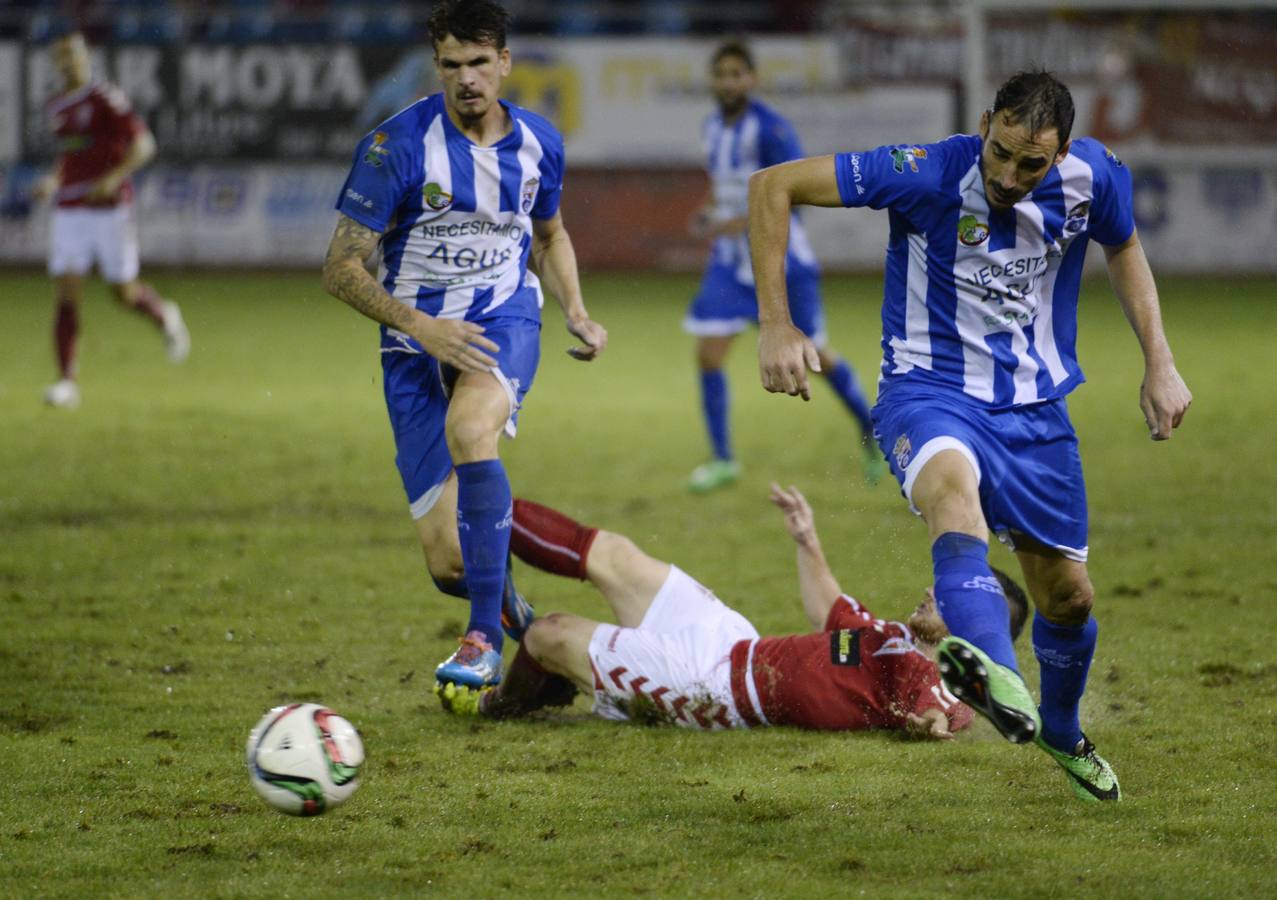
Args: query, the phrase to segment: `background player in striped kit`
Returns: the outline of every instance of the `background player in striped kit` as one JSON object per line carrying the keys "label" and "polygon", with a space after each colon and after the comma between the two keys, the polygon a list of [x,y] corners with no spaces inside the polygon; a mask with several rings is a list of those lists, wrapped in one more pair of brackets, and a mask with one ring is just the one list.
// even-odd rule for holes
{"label": "background player in striped kit", "polygon": [[[761,377],[766,390],[807,395],[806,371],[816,361],[810,341],[786,321],[783,257],[792,204],[866,206],[891,212],[885,286],[882,382],[874,417],[876,433],[906,496],[930,528],[938,606],[953,636],[941,644],[941,665],[948,685],[1015,743],[1034,740],[1064,768],[1075,795],[1087,801],[1120,799],[1119,780],[1080,729],[1079,707],[1096,642],[1092,586],[1087,573],[1087,509],[1078,445],[1063,398],[1084,379],[1075,354],[1076,312],[1084,256],[1092,238],[1104,247],[1112,287],[1139,340],[1146,362],[1139,400],[1152,438],[1164,441],[1180,423],[1192,397],[1176,369],[1162,326],[1157,291],[1133,222],[1130,173],[1112,153],[1091,138],[1070,138],[1074,109],[1069,89],[1046,72],[1025,72],[1006,81],[981,119],[979,135],[960,135],[926,146],[903,145],[802,161],[759,173],[750,187],[751,243],[764,319],[759,346]],[[1041,706],[1036,708],[1020,676],[986,558],[990,528],[1014,547],[1036,606],[1033,641],[1041,672]]]}
{"label": "background player in striped kit", "polygon": [[[523,561],[553,573],[587,580],[599,590],[616,616],[617,626],[563,613],[543,617],[534,622],[500,687],[475,693],[448,684],[438,691],[447,710],[503,719],[572,700],[574,684],[594,693],[596,714],[613,720],[638,719],[702,729],[783,725],[815,730],[899,729],[924,738],[945,739],[969,723],[973,714],[944,688],[930,653],[946,633],[929,589],[906,623],[881,620],[841,590],[824,557],[811,508],[799,490],[772,485],[771,500],[784,513],[786,529],[796,545],[801,601],[813,633],[761,639],[751,623],[676,566],[650,557],[622,535],[580,525],[563,514],[524,500],[516,500],[512,548]],[[1017,585],[1000,573],[1007,586],[1009,630],[1018,635],[1027,617],[1027,600]]]}
{"label": "background player in striped kit", "polygon": [[[507,13],[495,2],[437,4],[428,22],[443,93],[424,98],[386,121],[360,143],[337,207],[341,213],[323,271],[328,291],[379,323],[386,399],[397,450],[396,460],[432,578],[442,591],[471,600],[470,620],[458,651],[436,670],[437,679],[478,686],[500,680],[502,624],[517,638],[531,616],[511,582],[507,565],[512,493],[497,450],[501,433],[514,437],[518,408],[531,385],[539,360],[541,287],[530,260],[564,311],[568,329],[584,344],[570,352],[578,359],[591,360],[606,348],[607,331],[589,319],[581,295],[574,252],[558,210],[564,168],[562,138],[543,117],[497,99],[512,62],[506,43]],[[379,275],[374,278],[363,265],[380,248]]]}
{"label": "background player in striped kit", "polygon": [[[702,137],[712,197],[692,222],[692,236],[711,239],[710,258],[698,292],[691,304],[682,327],[695,337],[702,405],[713,458],[695,469],[687,483],[692,491],[705,492],[734,482],[741,468],[730,446],[729,388],[723,366],[737,335],[759,319],[746,230],[748,178],[756,169],[803,157],[795,129],[779,113],[751,96],[757,84],[752,54],[745,45],[735,41],[722,44],[711,57],[711,86],[718,109],[705,120]],[[875,484],[885,472],[884,460],[872,442],[869,405],[850,365],[828,346],[821,295],[819,266],[797,214],[793,216],[785,261],[790,313],[795,323],[817,346],[822,374],[859,425],[866,479]]]}
{"label": "background player in striped kit", "polygon": [[56,305],[54,341],[60,379],[45,390],[45,402],[57,407],[76,407],[80,402],[77,345],[85,277],[95,265],[119,304],[148,318],[163,332],[170,361],[180,363],[188,357],[191,339],[177,303],[164,300],[152,286],[138,279],[140,265],[131,176],[153,158],[156,144],[144,121],[131,108],[128,98],[113,84],[91,81],[91,62],[83,34],[73,32],[59,37],[52,45],[53,62],[63,81],[64,91],[48,103],[47,111],[59,153],[55,170],[38,182],[32,194],[37,201],[54,199],[47,271],[55,282]]}

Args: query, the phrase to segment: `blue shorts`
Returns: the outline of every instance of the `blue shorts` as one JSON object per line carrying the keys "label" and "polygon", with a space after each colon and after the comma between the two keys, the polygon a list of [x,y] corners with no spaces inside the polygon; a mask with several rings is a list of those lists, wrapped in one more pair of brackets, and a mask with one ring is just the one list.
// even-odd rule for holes
{"label": "blue shorts", "polygon": [[[383,349],[382,362],[386,402],[396,447],[396,461],[414,520],[421,518],[433,508],[453,467],[445,436],[445,425],[449,402],[444,379],[455,372],[442,372],[439,362],[428,354]],[[497,368],[492,371],[505,389],[510,400],[511,415],[505,427],[506,434],[513,439],[516,430],[518,411],[531,385],[538,366],[540,351],[540,324],[525,320],[508,320],[495,323],[484,323],[484,336],[498,343]]]}
{"label": "blue shorts", "polygon": [[906,387],[887,391],[872,411],[876,439],[912,508],[912,485],[925,464],[940,451],[951,449],[963,453],[976,471],[982,508],[990,529],[1013,549],[1016,534],[1025,535],[1082,563],[1087,559],[1087,503],[1078,443],[1064,399],[992,412],[950,394],[911,390]]}
{"label": "blue shorts", "polygon": [[[736,278],[735,267],[711,264],[705,271],[698,293],[693,300],[683,323],[684,331],[699,337],[733,336],[758,323],[758,307],[754,284],[743,283]],[[786,284],[791,317],[795,325],[818,346],[823,346],[827,340],[818,272],[793,266],[787,271]]]}

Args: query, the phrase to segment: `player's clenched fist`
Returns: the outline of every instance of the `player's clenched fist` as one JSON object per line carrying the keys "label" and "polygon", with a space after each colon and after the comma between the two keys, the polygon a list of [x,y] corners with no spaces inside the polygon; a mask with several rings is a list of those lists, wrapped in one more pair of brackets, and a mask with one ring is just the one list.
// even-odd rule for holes
{"label": "player's clenched fist", "polygon": [[582,361],[591,361],[599,356],[606,348],[608,340],[607,330],[601,325],[587,317],[567,320],[567,330],[581,341],[585,346],[576,346],[569,348],[567,352],[572,358]]}
{"label": "player's clenched fist", "polygon": [[821,370],[818,353],[812,342],[793,324],[760,325],[759,350],[760,378],[764,389],[770,392],[783,392],[791,396],[801,396],[805,400],[811,400],[806,370],[817,372]]}
{"label": "player's clenched fist", "polygon": [[1145,378],[1141,386],[1140,404],[1153,440],[1168,440],[1174,428],[1178,428],[1192,400],[1192,395],[1176,368],[1172,366],[1146,370]]}

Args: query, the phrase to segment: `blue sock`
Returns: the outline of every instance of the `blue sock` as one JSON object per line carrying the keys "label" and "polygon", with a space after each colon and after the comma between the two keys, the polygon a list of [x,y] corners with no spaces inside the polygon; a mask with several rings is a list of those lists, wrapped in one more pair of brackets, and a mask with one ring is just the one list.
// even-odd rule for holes
{"label": "blue sock", "polygon": [[870,435],[872,431],[869,405],[852,368],[845,360],[840,360],[827,375],[828,382],[859,424],[862,435]]}
{"label": "blue sock", "polygon": [[1040,666],[1042,737],[1051,747],[1071,753],[1082,738],[1079,717],[1079,704],[1084,691],[1097,640],[1098,626],[1095,618],[1089,618],[1083,626],[1056,625],[1039,614],[1034,617],[1032,632],[1034,650]]}
{"label": "blue sock", "polygon": [[722,370],[701,371],[702,407],[715,458],[726,460],[732,459],[730,445],[728,421],[729,393],[726,377]]}
{"label": "blue sock", "polygon": [[986,542],[965,534],[949,532],[940,536],[932,546],[934,573],[934,590],[938,609],[950,633],[976,646],[996,662],[1018,672],[1017,662],[1010,635],[1009,610],[1004,594],[987,561],[988,546]]}
{"label": "blue sock", "polygon": [[481,631],[496,650],[501,650],[503,637],[500,622],[512,517],[512,494],[504,468],[499,458],[456,465],[458,483],[457,516],[461,553],[466,572],[465,579],[471,603],[471,613],[467,631]]}

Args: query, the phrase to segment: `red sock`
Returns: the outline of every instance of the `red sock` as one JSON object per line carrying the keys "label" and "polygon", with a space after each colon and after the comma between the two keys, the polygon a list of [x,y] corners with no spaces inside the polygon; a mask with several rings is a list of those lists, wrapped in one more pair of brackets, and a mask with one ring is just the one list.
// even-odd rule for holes
{"label": "red sock", "polygon": [[130,308],[148,317],[158,326],[162,327],[164,322],[163,300],[157,291],[149,284],[139,282],[133,298],[130,304]]}
{"label": "red sock", "polygon": [[76,346],[79,328],[78,304],[69,300],[61,300],[56,307],[54,335],[56,353],[61,379],[74,379],[76,374]]}
{"label": "red sock", "polygon": [[513,527],[511,533],[510,549],[523,562],[553,574],[585,580],[587,576],[586,561],[589,549],[599,529],[584,526],[560,512],[527,500],[515,499]]}

